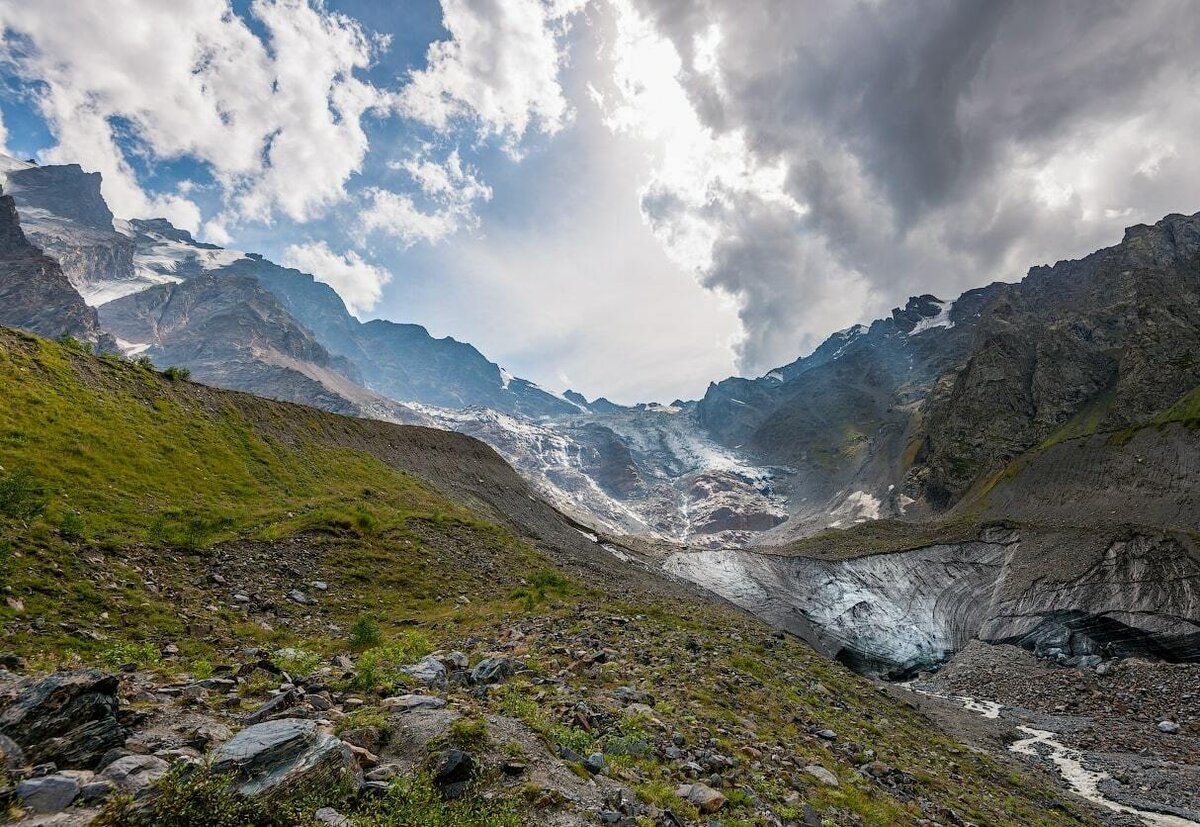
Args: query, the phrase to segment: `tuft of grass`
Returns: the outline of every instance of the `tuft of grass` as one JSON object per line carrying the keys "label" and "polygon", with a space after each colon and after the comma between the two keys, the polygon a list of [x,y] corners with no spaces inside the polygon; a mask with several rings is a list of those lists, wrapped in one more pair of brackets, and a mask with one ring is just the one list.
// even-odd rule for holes
{"label": "tuft of grass", "polygon": [[27,468],[20,468],[15,471],[0,474],[0,516],[18,520],[28,520],[40,515],[46,510],[47,498],[44,488]]}
{"label": "tuft of grass", "polygon": [[449,742],[452,746],[467,750],[483,748],[488,742],[488,726],[486,720],[482,718],[461,717],[454,720],[449,726],[447,736]]}
{"label": "tuft of grass", "polygon": [[444,801],[427,775],[420,775],[411,779],[404,779],[394,782],[383,799],[368,806],[365,811],[353,819],[356,827],[464,827],[523,827],[536,822],[519,802],[501,799],[471,799],[459,801]]}
{"label": "tuft of grass", "polygon": [[99,663],[111,669],[116,669],[128,664],[133,664],[140,668],[152,667],[158,665],[162,659],[158,648],[149,642],[118,641],[109,645],[102,650],[97,657]]}
{"label": "tuft of grass", "polygon": [[356,665],[358,672],[355,681],[355,688],[366,691],[377,689],[389,690],[406,681],[407,676],[400,669],[419,660],[433,651],[433,644],[425,635],[411,630],[393,640],[367,650],[360,656]]}

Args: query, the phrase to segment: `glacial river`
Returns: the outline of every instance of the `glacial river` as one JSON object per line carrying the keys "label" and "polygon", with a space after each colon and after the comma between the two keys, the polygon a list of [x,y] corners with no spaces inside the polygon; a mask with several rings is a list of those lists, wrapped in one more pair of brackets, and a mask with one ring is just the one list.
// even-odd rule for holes
{"label": "glacial river", "polygon": [[[1182,817],[1137,809],[1106,797],[1100,790],[1099,785],[1112,776],[1106,772],[1090,770],[1083,765],[1081,754],[1058,741],[1054,733],[1019,724],[1017,729],[1027,736],[1009,745],[1010,752],[1049,759],[1071,790],[1080,797],[1110,810],[1135,816],[1151,827],[1200,827],[1200,823]],[[957,703],[969,711],[975,712],[988,719],[998,719],[1003,706],[993,701],[975,699],[969,696],[950,696],[916,688],[912,680],[897,685],[908,691]]]}

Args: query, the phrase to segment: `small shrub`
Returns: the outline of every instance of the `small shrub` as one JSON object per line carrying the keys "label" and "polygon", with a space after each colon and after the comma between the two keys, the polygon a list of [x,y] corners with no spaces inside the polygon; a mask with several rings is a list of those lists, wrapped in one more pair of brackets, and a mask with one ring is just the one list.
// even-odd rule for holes
{"label": "small shrub", "polygon": [[356,823],[382,827],[522,827],[538,822],[530,821],[523,807],[512,801],[471,799],[445,802],[427,775],[404,779],[393,783],[385,797],[369,806]]}
{"label": "small shrub", "polygon": [[115,669],[130,663],[134,664],[139,668],[157,665],[161,661],[161,656],[156,646],[149,642],[117,641],[108,646],[98,654],[97,658],[100,663],[108,668]]}
{"label": "small shrub", "polygon": [[60,517],[58,525],[58,532],[61,537],[68,541],[76,542],[84,539],[84,521],[81,515],[76,511],[67,511]]}
{"label": "small shrub", "polygon": [[361,536],[372,536],[378,532],[380,523],[378,519],[373,513],[366,509],[359,507],[355,512],[352,518],[354,530]]}
{"label": "small shrub", "polygon": [[564,747],[582,756],[587,756],[594,749],[594,738],[588,733],[579,729],[558,725],[552,728],[550,732],[550,739],[557,746]]}
{"label": "small shrub", "polygon": [[64,332],[58,339],[58,343],[70,350],[72,350],[80,353],[91,354],[93,350],[91,345],[80,340],[69,334]]}
{"label": "small shrub", "polygon": [[198,680],[203,680],[210,677],[214,674],[214,667],[212,663],[206,659],[202,658],[197,658],[192,661],[190,665],[190,671],[194,678]]}
{"label": "small shrub", "polygon": [[373,615],[362,615],[351,626],[349,637],[349,643],[352,648],[359,651],[378,645],[382,639],[380,624]]}
{"label": "small shrub", "polygon": [[526,576],[525,580],[528,585],[514,591],[511,596],[522,600],[522,607],[527,612],[533,612],[539,603],[545,601],[548,595],[552,594],[559,597],[569,595],[572,591],[570,582],[558,572],[547,570],[543,570]]}
{"label": "small shrub", "polygon": [[392,731],[392,719],[386,711],[377,707],[364,706],[349,713],[340,718],[335,725],[335,734],[340,734],[347,731],[367,727],[372,727],[379,730],[385,740],[389,737]]}
{"label": "small shrub", "polygon": [[152,360],[148,356],[140,355],[132,360],[132,364],[138,368],[147,371],[151,371],[155,370],[155,366]]}
{"label": "small shrub", "polygon": [[167,378],[173,381],[179,380],[182,381],[187,381],[191,379],[191,370],[186,368],[175,366],[170,366],[163,371],[163,375]]}
{"label": "small shrub", "polygon": [[214,773],[210,766],[178,764],[158,783],[158,794],[148,807],[134,807],[131,797],[120,797],[108,803],[102,813],[92,823],[101,827],[148,827],[153,824],[174,827],[258,827],[276,823],[261,802],[239,796],[232,785],[230,776]]}
{"label": "small shrub", "polygon": [[360,656],[356,665],[358,673],[354,683],[356,688],[366,691],[382,688],[390,689],[406,680],[406,675],[399,669],[416,661],[432,652],[434,647],[427,637],[417,632],[407,632],[394,640],[369,649]]}
{"label": "small shrub", "polygon": [[44,489],[26,469],[18,470],[0,475],[0,515],[21,520],[28,520],[40,515],[45,511],[47,499]]}

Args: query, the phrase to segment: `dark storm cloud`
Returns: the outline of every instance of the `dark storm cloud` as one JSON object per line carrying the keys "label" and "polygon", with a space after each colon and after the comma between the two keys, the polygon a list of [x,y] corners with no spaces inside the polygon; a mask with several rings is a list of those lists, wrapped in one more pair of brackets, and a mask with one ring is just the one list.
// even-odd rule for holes
{"label": "dark storm cloud", "polygon": [[[792,0],[642,0],[642,9],[679,50],[686,67],[694,67],[697,40],[713,25],[720,29],[719,74],[686,69],[685,84],[701,117],[717,132],[740,130],[762,162],[786,164],[789,193],[809,210],[802,221],[787,221],[759,203],[735,209],[705,282],[744,297],[744,368],[761,369],[790,358],[829,331],[804,312],[815,296],[825,309],[838,280],[866,280],[866,312],[878,312],[918,291],[952,294],[995,278],[1017,279],[1028,266],[1118,241],[1124,225],[1160,218],[1165,212],[1200,210],[1200,162],[1194,146],[1200,125],[1200,7],[1186,0],[1151,2],[971,0],[849,4]],[[864,302],[857,287],[845,294]]]}

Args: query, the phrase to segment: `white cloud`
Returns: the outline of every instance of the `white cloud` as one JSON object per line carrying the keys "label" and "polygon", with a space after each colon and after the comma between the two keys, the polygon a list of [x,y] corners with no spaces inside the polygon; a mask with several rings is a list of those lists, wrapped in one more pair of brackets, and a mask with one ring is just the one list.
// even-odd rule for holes
{"label": "white cloud", "polygon": [[359,316],[375,307],[381,296],[382,287],[391,280],[391,274],[385,269],[366,262],[353,249],[342,256],[332,251],[324,241],[287,246],[284,254],[285,265],[313,274],[316,279],[332,286],[342,298],[350,312]]}
{"label": "white cloud", "polygon": [[[804,242],[799,232],[806,209],[788,193],[786,164],[752,153],[742,130],[718,132],[702,120],[683,83],[683,60],[672,41],[660,35],[650,20],[640,14],[630,0],[610,0],[615,32],[602,46],[601,56],[612,67],[609,82],[589,88],[593,100],[604,113],[606,125],[614,132],[646,143],[655,166],[639,191],[644,218],[673,260],[709,287],[733,294],[742,304],[746,328],[740,348],[745,369],[769,368],[780,352],[796,353],[812,344],[790,331],[768,330],[756,311],[762,306],[777,320],[791,319],[794,325],[842,327],[859,319],[867,296],[863,279],[850,271],[841,273],[850,282],[837,289],[798,292],[788,281],[799,261],[816,256],[819,246]],[[718,76],[721,31],[712,25],[694,37],[698,63]],[[720,276],[733,257],[752,247],[755,259],[738,266],[742,276],[734,282]]]}
{"label": "white cloud", "polygon": [[478,202],[491,200],[493,194],[490,187],[480,181],[477,170],[463,163],[458,151],[454,150],[442,161],[434,161],[431,148],[426,146],[405,161],[389,162],[389,168],[406,174],[423,196],[425,208],[419,208],[412,195],[374,187],[366,190],[367,204],[358,212],[362,236],[374,232],[382,232],[397,237],[406,248],[418,242],[437,243],[461,229],[478,227],[475,207]]}
{"label": "white cloud", "polygon": [[[1180,0],[1150,0],[1135,7],[1075,0],[1046,4],[912,2],[907,4],[829,3],[822,0],[766,0],[751,7],[739,0],[610,0],[619,31],[606,45],[614,65],[614,88],[598,92],[613,127],[649,140],[658,161],[643,193],[643,204],[663,243],[700,272],[703,283],[742,297],[743,369],[752,371],[790,360],[835,328],[880,314],[914,293],[931,292],[947,297],[991,280],[1018,280],[1031,265],[1081,255],[1120,239],[1123,226],[1197,208],[1200,156],[1186,152],[1199,124],[1200,19]],[[780,195],[794,200],[791,215]]]}
{"label": "white cloud", "polygon": [[558,132],[572,115],[560,86],[559,73],[566,59],[560,42],[565,32],[567,19],[585,5],[586,0],[559,0],[551,3],[540,0],[442,0],[443,24],[451,38],[429,46],[426,68],[415,72],[396,100],[401,113],[440,132],[452,131],[461,121],[470,125],[481,138],[500,137],[512,155],[519,154],[519,143],[531,128],[548,135]]}
{"label": "white cloud", "polygon": [[76,162],[103,173],[105,196],[119,214],[131,216],[165,215],[194,230],[200,217],[195,205],[180,193],[148,198],[117,141],[118,126],[149,161],[190,157],[207,164],[225,192],[234,218],[269,221],[277,211],[302,222],[344,199],[347,180],[360,167],[368,146],[361,122],[365,113],[386,103],[382,93],[354,77],[354,70],[367,67],[382,42],[367,35],[353,19],[326,10],[321,0],[254,0],[249,11],[265,31],[265,42],[226,3],[209,0],[114,0],[104,3],[44,0],[0,5],[0,24],[6,32],[4,57],[25,80],[40,82],[32,94],[58,143],[42,157],[47,162]]}
{"label": "white cloud", "polygon": [[[425,68],[413,72],[392,102],[400,114],[446,137],[482,143],[497,138],[510,158],[521,159],[528,134],[555,135],[573,116],[560,84],[560,74],[566,63],[566,36],[571,18],[582,9],[588,0],[442,0],[443,24],[451,37],[429,45]],[[463,165],[458,148],[438,159],[435,146],[424,144],[409,159],[389,164],[392,169],[405,172],[424,196],[420,204],[411,194],[378,187],[370,188],[358,221],[364,231],[392,234],[407,247],[419,242],[438,243],[460,230],[478,227],[477,205],[492,198],[492,190],[479,179],[477,171]]]}

